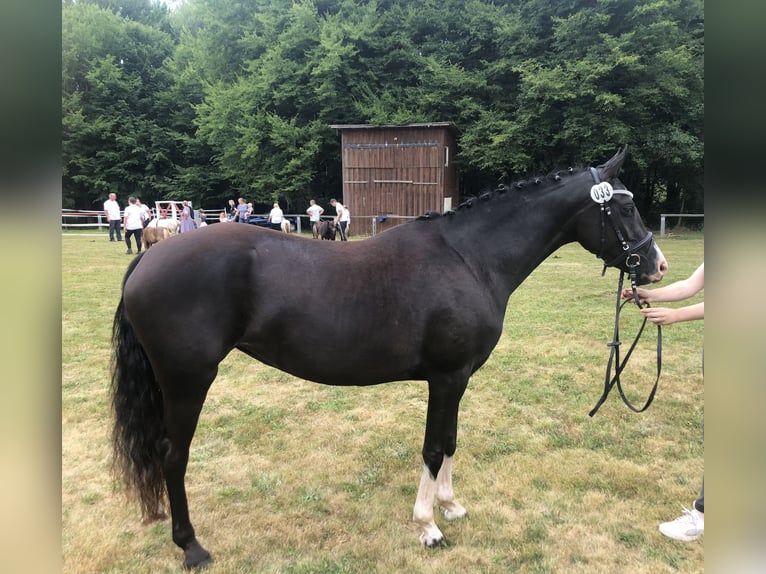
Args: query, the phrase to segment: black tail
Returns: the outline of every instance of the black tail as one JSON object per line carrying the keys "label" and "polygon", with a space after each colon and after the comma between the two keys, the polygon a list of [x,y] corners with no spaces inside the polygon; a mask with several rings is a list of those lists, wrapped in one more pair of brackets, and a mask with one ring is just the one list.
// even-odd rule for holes
{"label": "black tail", "polygon": [[[162,396],[147,356],[137,339],[125,312],[123,295],[115,313],[112,338],[113,345],[112,366],[112,404],[114,423],[112,436],[113,446],[113,467],[116,475],[124,481],[129,496],[136,496],[139,500],[145,521],[161,515],[166,488],[163,472],[161,446],[165,438]],[[123,286],[141,258],[141,253],[128,266],[123,282]]]}

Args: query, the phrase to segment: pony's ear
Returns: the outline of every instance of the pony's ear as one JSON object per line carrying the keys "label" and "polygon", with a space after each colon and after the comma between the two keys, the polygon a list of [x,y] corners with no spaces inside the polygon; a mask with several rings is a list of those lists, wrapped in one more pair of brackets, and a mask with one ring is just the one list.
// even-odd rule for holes
{"label": "pony's ear", "polygon": [[601,181],[609,181],[614,178],[617,177],[625,159],[628,147],[627,144],[620,150],[618,150],[616,154],[605,163],[597,167]]}

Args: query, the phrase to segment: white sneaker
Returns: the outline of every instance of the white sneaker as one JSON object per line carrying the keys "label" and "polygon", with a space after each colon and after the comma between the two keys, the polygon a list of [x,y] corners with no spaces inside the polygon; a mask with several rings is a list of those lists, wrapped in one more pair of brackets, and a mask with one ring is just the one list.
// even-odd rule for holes
{"label": "white sneaker", "polygon": [[666,536],[677,540],[686,541],[690,541],[695,540],[704,533],[704,514],[695,509],[689,510],[683,506],[683,515],[672,521],[663,523],[659,525],[659,531]]}

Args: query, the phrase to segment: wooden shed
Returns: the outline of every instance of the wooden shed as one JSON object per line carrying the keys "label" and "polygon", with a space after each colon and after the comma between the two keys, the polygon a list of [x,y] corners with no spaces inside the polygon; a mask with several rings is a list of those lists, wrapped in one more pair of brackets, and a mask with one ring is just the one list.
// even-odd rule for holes
{"label": "wooden shed", "polygon": [[343,194],[342,203],[350,210],[352,235],[370,235],[374,231],[379,232],[431,211],[444,212],[459,202],[456,138],[456,130],[450,122],[437,123],[374,126],[368,125],[330,125],[341,133]]}

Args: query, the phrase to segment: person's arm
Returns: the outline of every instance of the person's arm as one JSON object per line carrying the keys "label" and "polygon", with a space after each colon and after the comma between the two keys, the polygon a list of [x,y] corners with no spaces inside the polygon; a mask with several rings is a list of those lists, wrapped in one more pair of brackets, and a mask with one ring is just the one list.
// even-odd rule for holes
{"label": "person's arm", "polygon": [[[641,302],[670,302],[681,301],[689,298],[696,294],[704,288],[704,262],[687,278],[673,283],[666,286],[653,289],[637,288],[636,292]],[[624,289],[622,293],[622,298],[627,298],[632,297],[632,289]]]}
{"label": "person's arm", "polygon": [[668,325],[679,322],[698,320],[704,319],[704,302],[699,303],[679,308],[649,307],[641,309],[641,313],[653,323],[657,325]]}

